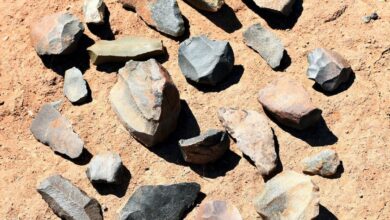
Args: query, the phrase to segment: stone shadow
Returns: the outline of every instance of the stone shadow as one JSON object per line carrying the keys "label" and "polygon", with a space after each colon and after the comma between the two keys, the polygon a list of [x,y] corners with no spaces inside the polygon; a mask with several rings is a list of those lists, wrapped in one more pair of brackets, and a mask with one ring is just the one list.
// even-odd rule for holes
{"label": "stone shadow", "polygon": [[350,77],[347,82],[340,84],[340,85],[336,90],[332,92],[328,92],[322,89],[322,88],[319,84],[315,83],[312,87],[314,89],[319,92],[320,92],[329,97],[330,96],[336,95],[340,93],[345,91],[351,87],[355,80],[356,76],[354,72],[352,70]]}
{"label": "stone shadow", "polygon": [[121,175],[120,184],[116,184],[96,183],[92,183],[93,187],[95,188],[100,195],[107,195],[111,194],[116,196],[119,198],[123,197],[126,193],[129,183],[130,183],[131,175],[130,171],[124,166],[123,166],[121,171]]}
{"label": "stone shadow", "polygon": [[73,159],[67,156],[68,155],[61,154],[57,152],[55,152],[55,154],[61,156],[61,157],[74,163],[74,164],[81,165],[85,165],[89,163],[93,156],[89,151],[89,150],[84,147],[81,155],[77,158]]}
{"label": "stone shadow", "polygon": [[325,207],[320,204],[319,207],[319,214],[316,219],[317,220],[338,220],[338,218],[330,211]]}
{"label": "stone shadow", "polygon": [[202,192],[199,192],[197,197],[195,201],[192,205],[192,206],[187,209],[183,214],[182,219],[186,219],[187,215],[196,207],[199,206],[206,197],[206,194]]}
{"label": "stone shadow", "polygon": [[113,32],[112,31],[110,23],[110,12],[108,8],[109,7],[105,7],[105,12],[104,23],[102,24],[92,24],[94,23],[87,24],[88,29],[95,35],[99,37],[100,39],[105,40],[114,40],[115,38],[115,36]]}
{"label": "stone shadow", "polygon": [[287,50],[284,50],[283,56],[279,66],[273,70],[277,71],[281,71],[281,72],[285,70],[290,66],[292,62],[291,63],[291,58],[288,53]]}

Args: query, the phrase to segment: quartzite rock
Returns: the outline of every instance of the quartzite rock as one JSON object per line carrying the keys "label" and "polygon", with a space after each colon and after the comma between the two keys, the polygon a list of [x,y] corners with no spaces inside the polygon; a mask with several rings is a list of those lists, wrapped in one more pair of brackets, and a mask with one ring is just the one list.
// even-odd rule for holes
{"label": "quartzite rock", "polygon": [[262,176],[268,175],[275,169],[277,156],[275,150],[274,136],[271,128],[268,123],[266,116],[255,111],[248,111],[229,108],[220,108],[218,112],[219,120],[233,138],[236,139],[238,148],[253,161],[260,172]]}
{"label": "quartzite rock", "polygon": [[85,22],[88,23],[99,24],[103,24],[104,22],[104,18],[105,14],[106,6],[103,0],[84,0],[83,10]]}
{"label": "quartzite rock", "polygon": [[159,55],[164,54],[164,49],[161,40],[139,37],[126,37],[111,41],[101,40],[95,43],[95,44],[88,48],[89,55],[92,63],[98,65],[105,63],[114,62],[126,62],[130,60],[144,59]]}
{"label": "quartzite rock", "polygon": [[219,130],[212,129],[207,131],[203,134],[199,136],[184,140],[180,140],[179,143],[182,154],[185,161],[190,163],[199,164],[206,164],[218,160],[229,148],[230,140],[226,132]]}
{"label": "quartzite rock", "polygon": [[202,10],[210,12],[217,12],[224,4],[225,3],[224,0],[184,0],[194,7],[200,10]]}
{"label": "quartzite rock", "polygon": [[259,53],[263,59],[267,62],[270,67],[274,69],[280,66],[284,53],[284,46],[280,39],[276,35],[262,27],[260,24],[255,24],[251,26],[243,33],[244,41],[247,45]]}
{"label": "quartzite rock", "polygon": [[256,4],[258,6],[265,9],[281,13],[286,16],[288,16],[292,11],[293,6],[295,2],[295,0],[254,0],[254,1]]}
{"label": "quartzite rock", "polygon": [[121,175],[123,170],[123,166],[122,161],[118,153],[107,152],[105,153],[99,154],[93,157],[89,164],[87,169],[86,174],[89,180],[94,183],[120,184]]}
{"label": "quartzite rock", "polygon": [[159,31],[174,37],[178,37],[184,34],[185,28],[183,19],[179,8],[176,0],[119,0],[123,5],[125,7],[131,8],[135,10],[140,17],[149,25],[155,27]]}
{"label": "quartzite rock", "polygon": [[88,97],[88,93],[87,84],[85,80],[83,78],[82,72],[78,69],[74,67],[65,72],[64,81],[64,95],[68,98],[70,102],[77,104],[81,104],[81,103],[85,102]]}
{"label": "quartzite rock", "polygon": [[271,113],[277,121],[286,126],[301,130],[305,129],[313,125],[320,120],[322,111],[314,106],[308,93],[300,83],[299,85],[296,81],[289,77],[279,77],[270,83],[260,91],[258,99],[264,109]]}
{"label": "quartzite rock", "polygon": [[72,53],[77,47],[77,44],[84,31],[84,27],[82,23],[73,15],[67,12],[63,12],[43,17],[38,23],[34,24],[31,28],[31,41],[36,51],[40,55],[63,55]]}
{"label": "quartzite rock", "polygon": [[179,93],[170,76],[166,69],[159,64],[156,60],[151,59],[144,62],[131,61],[127,62],[123,68],[119,70],[118,80],[110,92],[110,99],[112,107],[123,124],[135,138],[146,146],[150,147],[165,140],[175,129],[180,111],[180,100]]}
{"label": "quartzite rock", "polygon": [[201,204],[198,210],[197,217],[196,215],[195,220],[242,220],[242,218],[237,208],[233,205],[225,201],[214,200],[212,201],[205,202]]}
{"label": "quartzite rock", "polygon": [[201,36],[199,37],[195,37],[188,39],[180,44],[179,51],[179,65],[182,72],[186,78],[200,84],[215,85],[227,77],[230,73],[234,64],[234,54],[229,42],[210,40],[205,36]]}
{"label": "quartzite rock", "polygon": [[255,205],[256,211],[260,214],[263,219],[276,220],[284,219],[299,220],[313,219],[319,215],[319,188],[312,182],[310,177],[293,171],[285,171],[266,182],[263,190],[255,201]]}
{"label": "quartzite rock", "polygon": [[44,200],[45,200],[56,215],[63,219],[70,220],[103,220],[101,213],[101,207],[99,203],[96,199],[90,197],[83,191],[78,188],[74,185],[68,180],[59,175],[54,175],[42,181],[38,187],[37,190],[41,195]]}
{"label": "quartzite rock", "polygon": [[126,204],[120,213],[119,219],[123,220],[182,220],[185,212],[192,207],[200,190],[200,185],[196,183],[180,183],[171,185],[142,186],[135,191]]}
{"label": "quartzite rock", "polygon": [[311,157],[306,158],[302,161],[303,165],[303,172],[308,174],[319,175],[323,176],[328,177],[335,175],[340,164],[341,163],[338,157],[338,154],[333,150],[323,150],[318,154]]}
{"label": "quartzite rock", "polygon": [[30,129],[33,135],[37,140],[46,145],[50,146],[53,151],[63,154],[73,159],[78,158],[82,154],[84,147],[84,143],[77,134],[73,131],[71,123],[64,117],[50,104],[44,104],[41,108],[36,117],[33,121]]}
{"label": "quartzite rock", "polygon": [[322,87],[325,91],[332,92],[337,89],[339,85],[349,80],[352,71],[351,67],[348,63],[342,56],[335,52],[322,48],[317,48],[308,54],[308,58],[309,66],[307,72],[308,77],[313,80]]}

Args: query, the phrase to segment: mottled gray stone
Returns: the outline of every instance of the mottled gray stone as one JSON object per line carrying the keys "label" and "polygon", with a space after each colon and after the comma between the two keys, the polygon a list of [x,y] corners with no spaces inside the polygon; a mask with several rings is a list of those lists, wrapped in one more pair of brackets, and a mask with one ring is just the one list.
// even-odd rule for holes
{"label": "mottled gray stone", "polygon": [[105,14],[106,6],[103,0],[84,0],[83,10],[84,18],[85,22],[88,23],[99,24],[103,24],[104,22],[104,18]]}
{"label": "mottled gray stone", "polygon": [[189,210],[193,205],[197,196],[200,191],[200,185],[196,183],[178,183],[180,184],[166,185],[158,185],[154,186],[150,185],[146,186],[142,186],[135,191],[121,211],[119,216],[119,220],[182,220],[185,212]]}
{"label": "mottled gray stone", "polygon": [[292,11],[295,0],[254,0],[255,4],[261,8],[280,13],[286,16],[288,16]]}
{"label": "mottled gray stone", "polygon": [[103,153],[94,156],[88,165],[86,172],[86,174],[89,180],[94,183],[120,184],[121,176],[123,170],[123,166],[122,161],[118,153],[107,152]]}
{"label": "mottled gray stone", "polygon": [[78,69],[74,67],[65,72],[64,81],[64,94],[69,100],[71,102],[76,104],[80,104],[86,101],[88,94],[87,84],[85,80],[83,78],[82,72]]}
{"label": "mottled gray stone", "polygon": [[195,218],[195,220],[242,220],[242,218],[237,208],[232,204],[225,201],[217,200],[211,200],[213,201],[203,202],[198,209],[198,212]]}
{"label": "mottled gray stone", "polygon": [[262,27],[260,24],[255,24],[251,26],[243,33],[244,41],[247,45],[259,53],[263,59],[267,62],[270,67],[274,69],[280,66],[284,53],[284,46],[280,39],[276,35]]}
{"label": "mottled gray stone", "polygon": [[305,158],[302,162],[303,166],[303,172],[308,174],[324,176],[325,177],[329,177],[335,175],[340,164],[341,163],[338,157],[338,154],[333,150],[328,149],[322,151],[314,156]]}
{"label": "mottled gray stone", "polygon": [[55,214],[59,216],[61,219],[70,220],[103,220],[101,212],[101,208],[99,202],[95,199],[90,197],[83,191],[74,185],[68,180],[59,175],[54,175],[42,181],[38,187],[37,190],[48,204]]}
{"label": "mottled gray stone", "polygon": [[201,10],[211,12],[216,12],[225,4],[224,0],[184,0],[187,2],[195,8]]}
{"label": "mottled gray stone", "polygon": [[200,84],[215,85],[223,80],[230,74],[234,64],[234,53],[228,41],[221,41],[211,40],[204,36],[193,37],[181,43],[179,49],[179,57],[178,57],[180,69],[186,78],[192,81]]}

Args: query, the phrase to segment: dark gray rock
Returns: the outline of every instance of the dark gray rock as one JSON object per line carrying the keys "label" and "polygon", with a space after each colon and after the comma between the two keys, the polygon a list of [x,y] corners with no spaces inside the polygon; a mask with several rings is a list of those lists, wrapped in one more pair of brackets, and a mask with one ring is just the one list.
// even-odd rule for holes
{"label": "dark gray rock", "polygon": [[87,84],[85,80],[83,78],[82,72],[78,69],[74,67],[65,72],[64,81],[64,94],[69,100],[71,102],[75,104],[81,104],[86,101],[88,97],[88,93]]}
{"label": "dark gray rock", "polygon": [[33,121],[30,129],[33,135],[37,140],[46,145],[50,146],[53,151],[63,154],[73,159],[78,158],[82,154],[84,147],[84,143],[77,134],[73,131],[71,123],[57,111],[53,105],[49,104],[44,104],[41,108],[37,115]]}
{"label": "dark gray rock", "polygon": [[200,185],[196,183],[180,183],[171,185],[142,186],[135,191],[121,211],[119,218],[121,220],[182,220],[185,212],[189,210],[193,205],[200,190]]}
{"label": "dark gray rock", "polygon": [[206,164],[218,160],[229,148],[230,140],[226,132],[219,130],[212,129],[207,131],[203,134],[199,136],[184,140],[183,139],[179,141],[180,148],[184,159],[187,162],[197,164]]}
{"label": "dark gray rock", "polygon": [[280,13],[286,16],[288,16],[292,11],[293,6],[295,2],[295,0],[254,0],[255,4],[261,8],[263,8],[271,11]]}
{"label": "dark gray rock", "polygon": [[216,12],[225,4],[224,0],[184,0],[187,2],[191,5],[197,9],[210,12]]}
{"label": "dark gray rock", "polygon": [[83,191],[74,185],[68,180],[59,175],[54,175],[42,181],[38,187],[37,190],[48,204],[55,214],[62,219],[71,220],[103,220],[101,212],[101,208],[99,202],[95,199],[90,197]]}
{"label": "dark gray rock", "polygon": [[325,177],[329,177],[335,175],[339,166],[341,162],[338,157],[338,154],[333,150],[328,149],[322,151],[314,156],[305,158],[302,162],[303,166],[303,172],[308,174],[324,176]]}
{"label": "dark gray rock", "polygon": [[105,14],[106,6],[103,0],[84,0],[84,1],[83,9],[84,19],[86,23],[99,24],[103,24],[104,22],[104,18]]}
{"label": "dark gray rock", "polygon": [[351,67],[347,61],[343,57],[337,53],[333,51],[322,48],[317,48],[308,54],[308,58],[309,66],[307,72],[308,77],[313,80],[322,87],[325,91],[330,92],[334,91],[343,83],[347,82],[351,75],[352,71]]}
{"label": "dark gray rock", "polygon": [[201,36],[199,37],[195,37],[188,39],[180,44],[179,51],[179,65],[185,77],[190,80],[200,84],[215,85],[224,79],[230,74],[234,64],[234,54],[229,42],[210,40],[205,36]]}
{"label": "dark gray rock", "polygon": [[379,17],[377,13],[375,12],[367,16],[363,16],[362,19],[365,23],[368,23],[372,20],[377,20]]}
{"label": "dark gray rock", "polygon": [[87,169],[86,174],[89,180],[94,183],[120,184],[121,176],[123,170],[123,166],[122,161],[118,153],[107,152],[105,153],[99,154],[93,157],[89,164]]}
{"label": "dark gray rock", "polygon": [[259,53],[263,59],[267,62],[270,67],[274,69],[280,66],[284,53],[284,46],[280,39],[276,35],[262,27],[260,24],[255,24],[251,26],[243,33],[244,41],[247,45]]}

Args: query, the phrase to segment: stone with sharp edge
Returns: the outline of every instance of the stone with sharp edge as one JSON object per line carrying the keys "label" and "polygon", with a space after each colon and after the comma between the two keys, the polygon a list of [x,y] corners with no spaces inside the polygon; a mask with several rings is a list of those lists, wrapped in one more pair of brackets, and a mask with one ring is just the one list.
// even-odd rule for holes
{"label": "stone with sharp edge", "polygon": [[94,183],[115,184],[120,184],[122,171],[123,171],[123,166],[122,161],[119,154],[111,152],[105,152],[94,156],[88,165],[86,172],[86,174],[89,180]]}
{"label": "stone with sharp edge", "polygon": [[84,1],[83,9],[84,19],[86,23],[98,24],[102,24],[105,22],[104,17],[105,19],[105,14],[106,6],[103,0],[84,0]]}
{"label": "stone with sharp edge", "polygon": [[295,0],[254,0],[255,4],[261,8],[269,10],[275,12],[280,13],[286,16],[290,15],[291,11],[292,13],[294,2],[295,4]]}
{"label": "stone with sharp edge", "polygon": [[195,8],[201,10],[211,12],[216,12],[225,4],[224,0],[184,0],[187,2]]}
{"label": "stone with sharp edge", "polygon": [[336,174],[337,170],[341,163],[337,153],[333,150],[327,149],[328,150],[324,150],[317,154],[313,156],[305,158],[302,162],[303,166],[303,172],[308,174],[324,176],[325,177],[330,177]]}
{"label": "stone with sharp edge", "polygon": [[87,84],[86,82],[83,78],[82,72],[78,69],[74,67],[65,72],[64,81],[64,95],[68,98],[70,102],[77,104],[81,104],[86,101],[88,97],[88,93]]}

